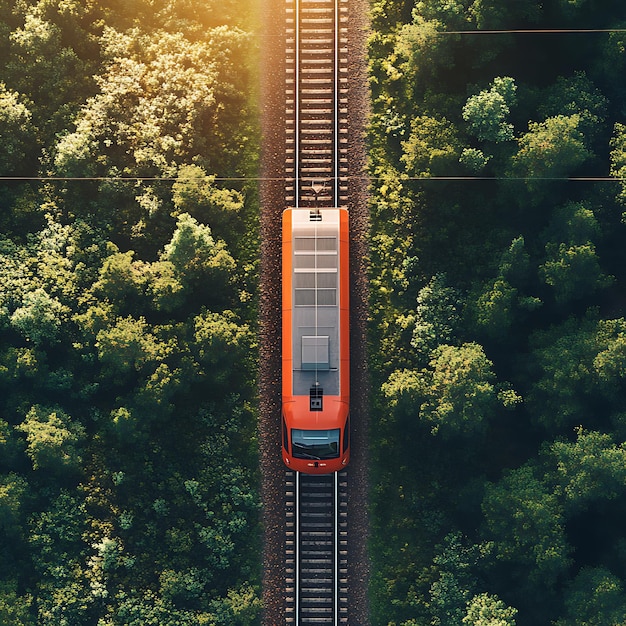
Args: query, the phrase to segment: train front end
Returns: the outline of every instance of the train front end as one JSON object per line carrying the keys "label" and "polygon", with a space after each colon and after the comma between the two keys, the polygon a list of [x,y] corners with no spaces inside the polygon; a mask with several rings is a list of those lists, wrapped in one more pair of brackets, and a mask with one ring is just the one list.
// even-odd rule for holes
{"label": "train front end", "polygon": [[350,456],[349,381],[349,237],[347,210],[338,208],[288,209],[283,212],[282,250],[282,458],[287,467],[301,472],[322,474],[338,471],[347,466]]}

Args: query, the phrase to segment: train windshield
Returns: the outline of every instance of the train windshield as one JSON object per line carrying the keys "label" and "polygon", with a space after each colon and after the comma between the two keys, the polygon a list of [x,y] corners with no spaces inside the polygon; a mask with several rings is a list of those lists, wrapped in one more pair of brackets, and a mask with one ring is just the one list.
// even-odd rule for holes
{"label": "train windshield", "polygon": [[339,454],[340,429],[320,430],[312,430],[292,429],[292,443],[293,455],[295,458],[319,460],[337,458]]}

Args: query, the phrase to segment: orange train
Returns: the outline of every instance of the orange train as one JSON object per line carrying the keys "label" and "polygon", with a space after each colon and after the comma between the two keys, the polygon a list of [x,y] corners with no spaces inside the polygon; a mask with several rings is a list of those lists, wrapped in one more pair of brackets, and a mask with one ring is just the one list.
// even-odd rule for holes
{"label": "orange train", "polygon": [[282,458],[287,467],[300,472],[322,474],[341,470],[348,464],[350,455],[349,398],[349,234],[347,210],[338,208],[288,209],[283,212],[282,230]]}

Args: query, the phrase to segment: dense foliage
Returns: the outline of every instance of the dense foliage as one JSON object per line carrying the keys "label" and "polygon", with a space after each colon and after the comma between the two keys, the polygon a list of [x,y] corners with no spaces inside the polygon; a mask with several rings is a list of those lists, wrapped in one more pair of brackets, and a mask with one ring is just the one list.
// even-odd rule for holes
{"label": "dense foliage", "polygon": [[[370,48],[372,107],[370,169],[372,180],[372,351],[376,393],[371,441],[373,461],[373,623],[409,626],[534,626],[611,626],[626,622],[626,412],[626,245],[626,187],[622,179],[626,170],[626,93],[622,77],[626,63],[626,5],[617,0],[373,0]],[[466,31],[556,29],[616,29],[612,32],[478,34]]]}
{"label": "dense foliage", "polygon": [[257,623],[259,613],[258,504],[255,434],[255,377],[256,193],[254,185],[235,182],[257,170],[252,3],[239,0],[21,0],[0,4],[0,464],[0,622],[4,625],[241,625]]}

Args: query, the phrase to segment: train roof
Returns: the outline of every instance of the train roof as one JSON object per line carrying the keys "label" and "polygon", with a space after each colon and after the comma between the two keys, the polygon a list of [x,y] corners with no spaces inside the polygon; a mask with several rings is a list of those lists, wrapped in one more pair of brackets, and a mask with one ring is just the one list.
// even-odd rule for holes
{"label": "train roof", "polygon": [[292,209],[292,302],[293,364],[293,396],[309,395],[312,387],[321,387],[325,396],[340,396],[340,292],[339,287],[340,253],[340,209],[320,209],[314,212],[307,209]]}

